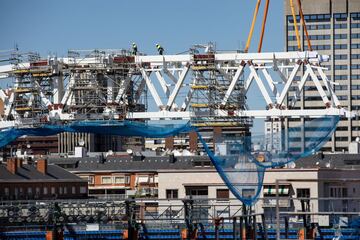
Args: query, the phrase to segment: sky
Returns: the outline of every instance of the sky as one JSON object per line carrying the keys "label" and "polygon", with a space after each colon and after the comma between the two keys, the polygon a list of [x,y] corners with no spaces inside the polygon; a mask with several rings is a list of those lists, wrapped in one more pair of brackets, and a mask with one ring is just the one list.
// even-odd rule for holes
{"label": "sky", "polygon": [[[61,56],[66,56],[68,49],[109,49],[130,48],[131,42],[136,42],[140,51],[149,54],[156,54],[155,44],[160,43],[165,49],[167,54],[178,53],[188,50],[191,45],[210,42],[215,42],[218,50],[232,50],[244,48],[251,22],[256,0],[183,0],[179,1],[159,0],[68,0],[57,1],[41,0],[1,0],[0,5],[0,50],[12,49],[17,44],[21,51],[35,51],[43,55],[54,54]],[[284,51],[284,41],[283,0],[276,0],[270,2],[267,24],[262,51]],[[253,88],[250,93],[250,106],[254,109],[262,109],[266,106],[257,90]],[[262,7],[259,14],[250,51],[256,51],[259,37],[262,15]]]}

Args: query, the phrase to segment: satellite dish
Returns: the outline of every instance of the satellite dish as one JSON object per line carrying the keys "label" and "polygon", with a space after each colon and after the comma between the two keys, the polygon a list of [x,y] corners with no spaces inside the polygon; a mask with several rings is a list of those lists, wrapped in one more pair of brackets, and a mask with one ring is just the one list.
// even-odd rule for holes
{"label": "satellite dish", "polygon": [[131,149],[127,149],[126,151],[128,155],[132,155],[133,154],[133,150]]}
{"label": "satellite dish", "polygon": [[84,140],[82,139],[80,139],[78,143],[79,145],[79,146],[83,147],[85,144]]}
{"label": "satellite dish", "polygon": [[325,168],[330,168],[331,166],[330,162],[329,162],[328,163],[327,162],[325,166],[327,167]]}
{"label": "satellite dish", "polygon": [[358,143],[360,142],[360,137],[356,137],[355,141]]}

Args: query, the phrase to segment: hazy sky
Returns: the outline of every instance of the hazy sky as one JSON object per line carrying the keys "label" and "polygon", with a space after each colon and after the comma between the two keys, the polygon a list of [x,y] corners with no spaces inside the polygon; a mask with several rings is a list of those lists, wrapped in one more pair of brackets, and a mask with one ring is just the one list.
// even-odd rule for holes
{"label": "hazy sky", "polygon": [[[128,48],[133,41],[137,43],[140,51],[150,54],[156,53],[155,44],[159,43],[165,48],[167,53],[178,53],[186,50],[192,45],[198,43],[216,42],[217,48],[223,50],[239,49],[244,47],[251,22],[253,10],[256,3],[256,0],[224,0],[220,1],[208,0],[183,0],[179,1],[151,0],[114,0],[110,1],[102,0],[65,0],[59,1],[39,0],[23,1],[17,0],[1,0],[0,5],[0,50],[11,49],[17,43],[21,51],[36,51],[42,54],[55,53],[59,56],[65,56],[68,49],[84,49],[103,48],[107,49]],[[270,5],[267,28],[262,51],[284,51],[283,0],[273,0]],[[253,41],[250,51],[256,51],[262,15],[262,9],[260,9],[258,23],[254,32]],[[265,104],[259,94],[252,94],[250,106],[254,108],[263,108]]]}

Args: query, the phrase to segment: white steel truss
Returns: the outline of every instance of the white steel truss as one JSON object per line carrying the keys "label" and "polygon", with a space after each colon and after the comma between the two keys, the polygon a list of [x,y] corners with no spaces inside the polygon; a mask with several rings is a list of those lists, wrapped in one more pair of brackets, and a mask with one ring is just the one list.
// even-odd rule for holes
{"label": "white steel truss", "polygon": [[[4,104],[4,111],[0,120],[0,128],[18,125],[35,124],[51,121],[67,121],[89,119],[185,119],[209,117],[213,119],[232,117],[313,117],[330,115],[353,116],[349,112],[342,108],[333,88],[336,83],[329,81],[320,62],[328,60],[327,56],[320,55],[316,52],[232,53],[224,53],[218,52],[199,54],[165,55],[139,55],[133,56],[125,51],[110,54],[97,51],[95,55],[63,58],[51,57],[40,62],[25,62],[0,66],[0,78],[15,77],[13,88],[0,90],[0,98]],[[323,102],[323,109],[293,109],[307,83],[314,85]],[[262,109],[249,110],[245,102],[239,101],[239,96],[248,94],[250,87],[255,84],[258,88],[259,94],[267,105]],[[149,106],[147,100],[153,101],[153,106]]]}

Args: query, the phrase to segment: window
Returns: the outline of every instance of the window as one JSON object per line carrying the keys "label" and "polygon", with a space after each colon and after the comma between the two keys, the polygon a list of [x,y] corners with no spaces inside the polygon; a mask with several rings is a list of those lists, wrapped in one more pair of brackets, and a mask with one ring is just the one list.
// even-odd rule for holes
{"label": "window", "polygon": [[89,176],[88,179],[88,184],[94,184],[95,182],[95,180],[94,176]]}
{"label": "window", "polygon": [[9,196],[10,192],[9,194],[9,188],[7,187],[5,188],[4,189],[5,196]]}
{"label": "window", "polygon": [[352,33],[351,36],[351,38],[356,39],[360,38],[360,33]]}
{"label": "window", "polygon": [[68,189],[65,185],[64,190],[64,195],[68,194],[68,190],[67,192]]}
{"label": "window", "polygon": [[167,189],[166,192],[166,198],[169,199],[177,199],[178,197],[178,189]]}
{"label": "window", "polygon": [[335,75],[335,80],[347,80],[348,78],[348,76],[346,75]]}
{"label": "window", "polygon": [[353,20],[360,20],[360,13],[351,13],[350,17],[351,16],[352,19],[353,17]]}
{"label": "window", "polygon": [[55,194],[55,187],[51,187],[51,194]]}
{"label": "window", "polygon": [[348,86],[346,85],[335,85],[335,88],[333,89],[338,90],[347,90],[348,88]]}
{"label": "window", "polygon": [[125,176],[125,180],[126,184],[130,184],[130,176]]}
{"label": "window", "polygon": [[336,49],[347,49],[347,44],[335,44],[334,47]]}
{"label": "window", "polygon": [[84,194],[87,193],[87,188],[83,186],[81,186],[80,189],[80,194]]}
{"label": "window", "polygon": [[347,188],[339,186],[333,186],[335,187],[330,187],[330,197],[339,198],[343,197],[347,197],[348,196],[347,192]]}
{"label": "window", "polygon": [[310,189],[308,188],[299,188],[296,190],[297,196],[297,198],[310,198]]}
{"label": "window", "polygon": [[229,198],[229,190],[227,189],[217,189],[216,192],[216,198],[219,199],[224,199],[228,200]]}
{"label": "window", "polygon": [[311,14],[307,15],[304,15],[304,20],[305,18],[306,22],[314,22],[325,21],[329,21],[331,17],[330,14]]}
{"label": "window", "polygon": [[112,177],[108,176],[110,177],[102,177],[102,184],[112,184]]}
{"label": "window", "polygon": [[360,85],[352,85],[351,88],[353,90],[360,90]]}
{"label": "window", "polygon": [[335,141],[342,141],[347,142],[348,141],[348,137],[344,136],[340,137],[335,137]]}
{"label": "window", "polygon": [[76,194],[76,187],[74,186],[72,186],[72,194]]}
{"label": "window", "polygon": [[125,177],[123,176],[115,176],[114,179],[115,184],[125,184]]}
{"label": "window", "polygon": [[339,21],[346,21],[347,19],[347,14],[345,13],[336,13],[333,15],[336,20]]}
{"label": "window", "polygon": [[335,70],[347,70],[347,67],[349,66],[345,65],[335,65]]}
{"label": "window", "polygon": [[351,54],[351,59],[360,59],[360,54]]}
{"label": "window", "polygon": [[345,54],[336,54],[334,57],[335,60],[343,60],[347,59],[347,55]]}
{"label": "window", "polygon": [[347,131],[348,129],[348,127],[340,126],[341,127],[337,127],[336,130],[337,131]]}
{"label": "window", "polygon": [[205,186],[193,186],[189,187],[186,187],[186,196],[204,197],[206,197],[207,199],[208,193],[208,188],[207,186],[203,187]]}
{"label": "window", "polygon": [[48,194],[48,189],[49,188],[45,187],[43,189],[43,194],[46,195]]}
{"label": "window", "polygon": [[62,195],[63,193],[63,187],[60,186],[59,189],[59,194]]}
{"label": "window", "polygon": [[28,187],[27,190],[27,192],[30,196],[32,193],[32,187]]}
{"label": "window", "polygon": [[40,187],[36,187],[35,191],[36,195],[40,195]]}
{"label": "window", "polygon": [[242,195],[246,198],[250,198],[255,196],[255,189],[250,188],[248,189],[242,189]]}
{"label": "window", "polygon": [[335,34],[334,37],[336,39],[347,39],[347,34]]}
{"label": "window", "polygon": [[334,27],[336,29],[346,29],[347,28],[347,24],[345,23],[341,23],[343,24],[335,24]]}
{"label": "window", "polygon": [[331,27],[331,25],[329,24],[319,24],[317,25],[307,25],[307,29],[310,30],[315,30],[330,29]]}
{"label": "window", "polygon": [[338,100],[348,100],[348,96],[346,95],[341,95],[337,96],[338,98]]}

